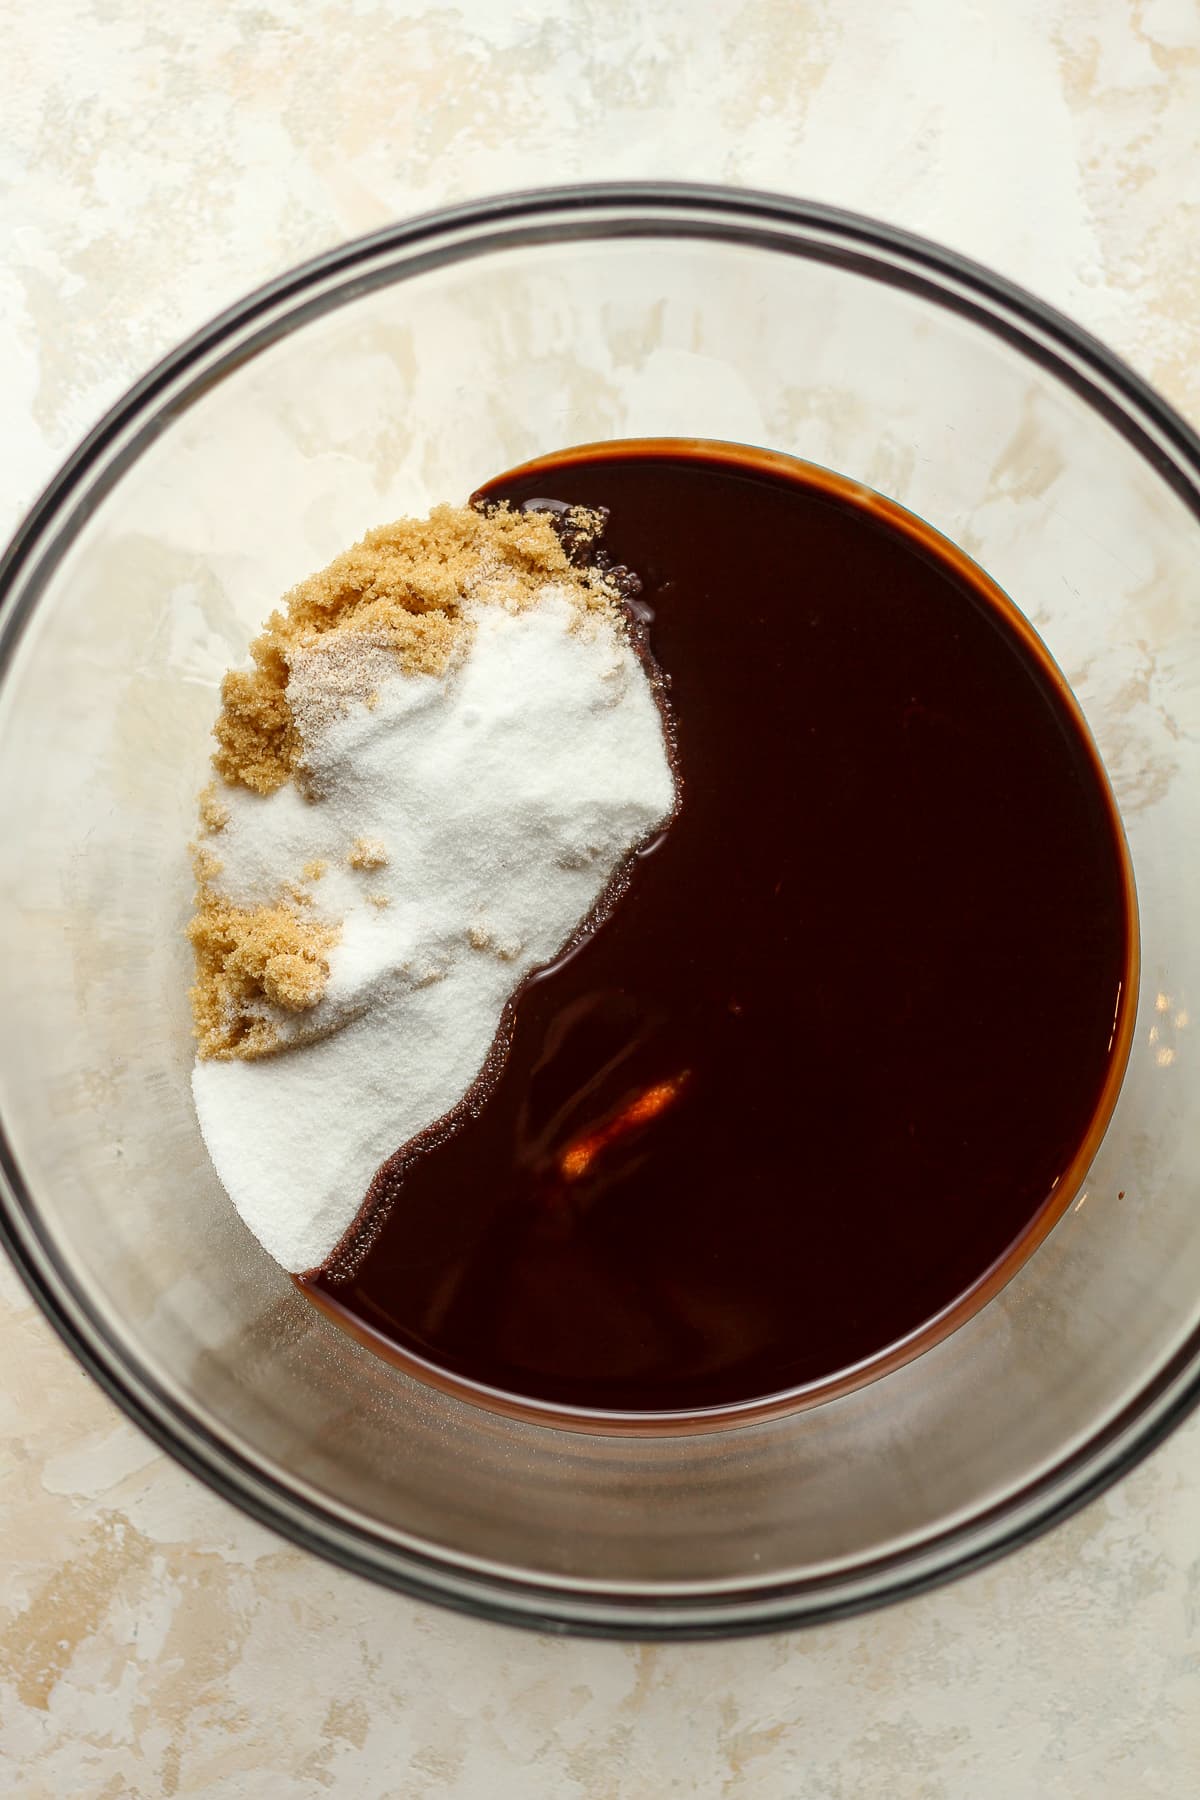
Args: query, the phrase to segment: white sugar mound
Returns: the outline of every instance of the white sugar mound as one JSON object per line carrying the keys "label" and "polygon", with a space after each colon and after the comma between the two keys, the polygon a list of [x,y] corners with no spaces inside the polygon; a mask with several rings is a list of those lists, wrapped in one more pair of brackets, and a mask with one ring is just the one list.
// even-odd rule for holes
{"label": "white sugar mound", "polygon": [[471,611],[472,639],[464,660],[445,676],[391,674],[371,697],[340,706],[305,752],[316,800],[306,799],[291,782],[265,798],[240,788],[221,792],[230,816],[219,836],[219,888],[236,906],[263,906],[315,859],[327,866],[313,886],[313,915],[342,925],[319,1006],[280,1025],[296,1044],[257,1060],[198,1060],[192,1082],[200,1126],[218,1174],[247,1226],[287,1270],[304,1273],[327,1261],[353,1222],[380,1163],[456,1106],[485,1063],[507,1001],[527,974],[553,958],[600,899],[623,859],[672,812],[674,791],[662,720],[646,671],[613,618],[599,613],[583,628],[568,596],[549,585],[527,611],[480,604]]}

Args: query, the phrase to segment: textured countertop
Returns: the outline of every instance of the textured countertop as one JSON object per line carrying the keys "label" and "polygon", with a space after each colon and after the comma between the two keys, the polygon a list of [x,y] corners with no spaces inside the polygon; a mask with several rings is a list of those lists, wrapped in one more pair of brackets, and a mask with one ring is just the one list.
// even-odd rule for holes
{"label": "textured countertop", "polygon": [[[1200,423],[1200,7],[1195,0],[897,0],[459,0],[270,0],[220,7],[189,0],[158,9],[133,0],[0,0],[6,54],[0,64],[0,525],[10,526],[82,432],[149,362],[250,286],[336,241],[448,199],[553,180],[667,175],[776,188],[865,210],[944,240],[1042,293],[1109,341]],[[324,1566],[251,1524],[155,1450],[78,1370],[5,1266],[0,1267],[0,1788],[22,1800],[166,1795],[403,1797],[748,1796],[761,1800],[1101,1800],[1190,1794],[1200,1786],[1200,1417],[1114,1490],[1050,1536],[971,1579],[884,1613],[802,1634],[730,1644],[646,1648],[537,1638],[424,1608]]]}

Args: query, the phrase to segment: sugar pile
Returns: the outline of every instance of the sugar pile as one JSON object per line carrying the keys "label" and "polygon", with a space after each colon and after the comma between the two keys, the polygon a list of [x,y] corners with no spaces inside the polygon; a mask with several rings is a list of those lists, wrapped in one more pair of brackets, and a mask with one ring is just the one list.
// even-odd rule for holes
{"label": "sugar pile", "polygon": [[[386,638],[360,633],[347,663],[346,632],[316,639],[291,656],[292,720],[302,739],[303,785],[288,779],[266,794],[224,783],[209,804],[210,831],[200,880],[210,916],[224,920],[227,971],[254,971],[253,999],[242,1007],[268,1052],[212,1049],[197,1061],[192,1082],[200,1126],[218,1174],[246,1224],[284,1268],[301,1273],[327,1262],[354,1221],[373,1176],[383,1161],[457,1105],[486,1061],[507,1001],[531,971],[552,959],[598,902],[628,855],[673,809],[674,785],[657,698],[614,604],[581,613],[577,578],[558,571],[515,608],[483,578],[473,583],[457,614],[460,649],[437,674],[416,670],[388,650]],[[295,937],[256,953],[236,923],[275,917],[281,900]],[[313,974],[319,998],[288,1002],[288,977]],[[220,1000],[228,1025],[233,1005],[226,987]]]}

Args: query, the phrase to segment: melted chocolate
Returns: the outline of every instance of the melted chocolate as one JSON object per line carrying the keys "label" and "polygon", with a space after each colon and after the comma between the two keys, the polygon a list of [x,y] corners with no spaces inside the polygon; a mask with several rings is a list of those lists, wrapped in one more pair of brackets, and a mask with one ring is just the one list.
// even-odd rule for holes
{"label": "melted chocolate", "polygon": [[908,515],[817,469],[737,448],[646,441],[572,452],[500,478],[482,492],[517,506],[554,501],[609,508],[605,548],[669,689],[682,801],[669,831],[635,857],[627,890],[600,928],[517,994],[496,1074],[450,1122],[383,1166],[371,1198],[393,1203],[357,1259],[304,1285],[344,1323],[449,1375],[557,1406],[646,1413],[707,1409],[851,1379],[845,1372],[931,1341],[995,1289],[1063,1210],[1107,1121],[1127,1052],[1135,928],[1124,844],[1104,775],[1068,691],[1041,644],[978,569]]}

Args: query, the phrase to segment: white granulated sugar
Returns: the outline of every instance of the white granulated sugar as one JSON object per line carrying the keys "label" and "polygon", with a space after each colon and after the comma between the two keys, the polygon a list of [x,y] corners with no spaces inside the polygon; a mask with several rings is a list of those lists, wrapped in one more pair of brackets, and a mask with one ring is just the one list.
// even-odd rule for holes
{"label": "white granulated sugar", "polygon": [[[265,799],[242,789],[222,791],[231,815],[215,846],[223,866],[216,885],[237,905],[264,905],[316,858],[328,866],[312,887],[314,914],[342,924],[324,997],[310,1013],[290,1016],[298,1046],[255,1061],[198,1061],[192,1082],[201,1129],[218,1174],[247,1225],[285,1269],[301,1273],[325,1262],[350,1227],[379,1164],[459,1102],[487,1058],[507,999],[533,968],[550,960],[595,905],[627,852],[670,813],[675,795],[660,714],[642,663],[607,614],[581,616],[568,597],[550,585],[528,611],[479,604],[466,657],[444,677],[391,675],[363,699],[346,679],[305,750],[316,802],[288,784]],[[360,840],[387,854],[385,864],[353,868],[350,855]]]}

